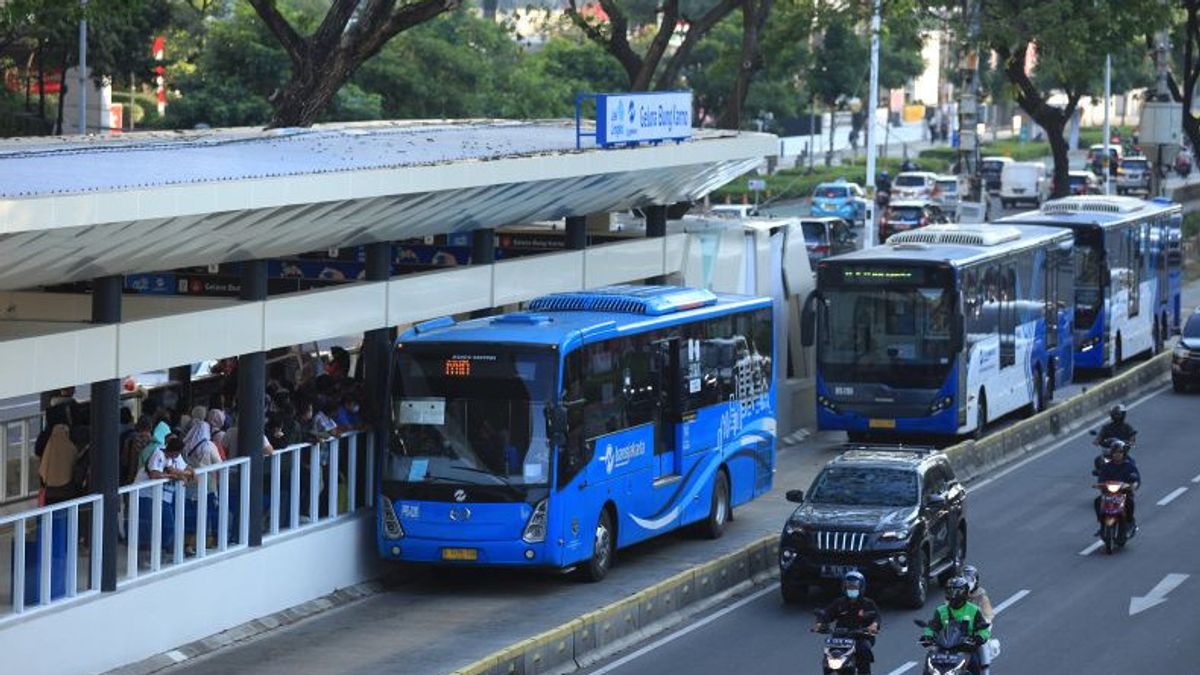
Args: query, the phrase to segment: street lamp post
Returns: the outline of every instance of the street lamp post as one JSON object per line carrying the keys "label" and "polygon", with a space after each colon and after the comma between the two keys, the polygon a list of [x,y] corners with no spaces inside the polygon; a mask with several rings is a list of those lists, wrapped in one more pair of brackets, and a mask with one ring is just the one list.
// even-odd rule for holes
{"label": "street lamp post", "polygon": [[876,203],[876,166],[877,144],[876,114],[879,85],[879,60],[881,9],[881,0],[875,0],[871,26],[871,58],[867,121],[865,125],[867,146],[866,175],[868,202],[866,207],[864,242],[866,248],[876,245],[875,209]]}
{"label": "street lamp post", "polygon": [[87,0],[80,0],[81,14],[79,26],[79,72],[78,76],[79,96],[79,135],[86,135],[87,131],[87,24],[86,14]]}

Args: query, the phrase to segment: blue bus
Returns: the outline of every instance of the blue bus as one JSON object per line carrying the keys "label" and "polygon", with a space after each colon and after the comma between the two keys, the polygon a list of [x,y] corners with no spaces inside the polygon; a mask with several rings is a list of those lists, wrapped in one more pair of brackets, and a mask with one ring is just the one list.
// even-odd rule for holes
{"label": "blue bus", "polygon": [[1080,196],[1048,201],[1041,209],[1004,218],[997,224],[1033,224],[1066,228],[1074,233],[1077,262],[1075,285],[1075,367],[1102,370],[1111,374],[1123,361],[1139,353],[1161,351],[1164,339],[1180,326],[1182,274],[1177,244],[1182,221],[1182,206],[1170,202],[1117,196]]}
{"label": "blue bus", "polygon": [[892,235],[886,245],[826,259],[817,264],[817,289],[806,303],[802,341],[817,348],[817,421],[821,430],[846,430],[855,441],[875,436],[952,436],[969,433],[981,434],[989,421],[1017,410],[1040,411],[1052,397],[1056,386],[1072,379],[1073,243],[1070,233],[1059,228],[948,224],[930,226]]}
{"label": "blue bus", "polygon": [[418,325],[397,340],[393,361],[392,438],[381,478],[377,540],[379,552],[386,559],[439,564],[578,568],[587,579],[599,580],[607,574],[617,549],[693,523],[709,537],[719,537],[736,507],[771,489],[775,450],[775,405],[771,300],[669,286],[613,286],[590,291],[548,295],[530,302],[526,311],[460,322],[445,317]]}

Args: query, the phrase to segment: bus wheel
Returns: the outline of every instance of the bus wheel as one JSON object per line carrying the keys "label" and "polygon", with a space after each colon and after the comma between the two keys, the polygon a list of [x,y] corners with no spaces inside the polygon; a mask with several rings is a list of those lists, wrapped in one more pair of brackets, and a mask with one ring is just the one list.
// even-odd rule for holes
{"label": "bus wheel", "polygon": [[710,539],[720,538],[731,515],[729,478],[724,470],[719,470],[715,477],[710,506],[710,512],[703,524],[701,531],[704,537]]}
{"label": "bus wheel", "polygon": [[582,569],[582,575],[585,580],[591,582],[598,582],[605,578],[613,561],[615,545],[614,538],[615,533],[610,512],[607,508],[601,511],[595,531],[592,557]]}

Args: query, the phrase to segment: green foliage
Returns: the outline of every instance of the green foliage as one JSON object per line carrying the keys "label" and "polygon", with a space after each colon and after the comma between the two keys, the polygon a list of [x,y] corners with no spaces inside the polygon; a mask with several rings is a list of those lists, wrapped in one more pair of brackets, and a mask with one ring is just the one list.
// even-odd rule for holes
{"label": "green foliage", "polygon": [[[817,164],[811,173],[806,167],[783,169],[770,176],[757,176],[752,172],[742,176],[713,192],[710,197],[714,203],[723,203],[727,200],[739,203],[744,197],[753,202],[754,194],[748,190],[748,178],[761,178],[767,181],[767,189],[759,198],[775,200],[807,198],[811,196],[818,184],[843,179],[865,185],[865,159],[856,159],[840,166],[827,167]],[[948,170],[951,161],[936,155],[927,156],[924,151],[915,161],[919,169],[942,173]],[[877,171],[888,171],[894,175],[899,173],[903,160],[897,156],[877,159]]]}

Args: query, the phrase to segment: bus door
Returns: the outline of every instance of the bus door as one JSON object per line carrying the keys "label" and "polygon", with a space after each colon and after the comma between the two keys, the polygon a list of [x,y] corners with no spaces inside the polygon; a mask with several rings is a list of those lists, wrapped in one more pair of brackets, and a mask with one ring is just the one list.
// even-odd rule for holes
{"label": "bus door", "polygon": [[680,338],[674,337],[655,342],[655,361],[659,377],[658,390],[659,403],[656,407],[654,423],[654,479],[656,484],[663,482],[674,482],[681,474],[681,459],[676,437],[677,428],[679,424],[680,396],[678,383],[680,379]]}

